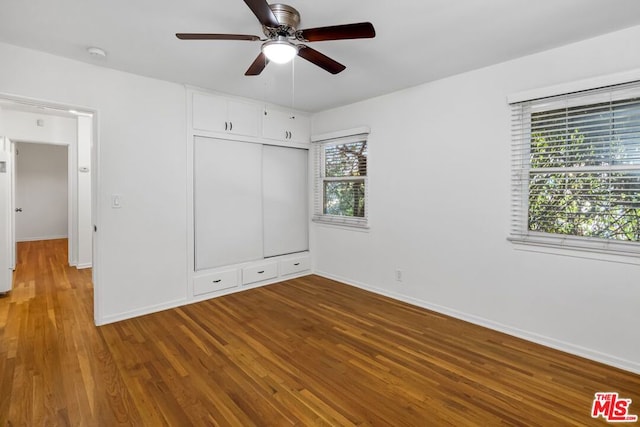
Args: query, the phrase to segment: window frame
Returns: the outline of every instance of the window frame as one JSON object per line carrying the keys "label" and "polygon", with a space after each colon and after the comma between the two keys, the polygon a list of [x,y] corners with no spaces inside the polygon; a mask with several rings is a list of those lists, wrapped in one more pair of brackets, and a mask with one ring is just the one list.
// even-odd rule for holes
{"label": "window frame", "polygon": [[[344,132],[345,131],[312,138],[314,145],[314,205],[312,221],[318,223],[334,225],[365,230],[369,228],[369,202],[368,195],[370,190],[369,185],[369,133],[367,128],[367,131],[352,134]],[[367,159],[367,174],[363,176],[325,177],[326,163],[326,147],[341,145],[362,142],[366,143]],[[326,182],[362,182],[364,186],[364,216],[360,217],[329,214],[325,213],[325,203],[326,199],[325,186]]]}
{"label": "window frame", "polygon": [[[531,159],[532,115],[539,112],[550,111],[560,108],[586,107],[601,102],[611,102],[640,97],[640,81],[632,81],[541,98],[509,100],[511,107],[511,226],[508,240],[514,244],[563,250],[567,249],[595,254],[597,259],[606,259],[598,254],[640,257],[640,241],[629,241],[535,231],[529,229],[529,207],[530,192],[529,188],[531,177],[538,173],[542,173],[541,168],[532,168]],[[619,170],[614,164],[609,167],[593,166],[574,169],[579,173],[586,173],[601,167],[612,172]],[[640,164],[623,168],[626,171],[640,171]],[[632,263],[640,262],[639,258]],[[554,173],[550,168],[549,173]]]}

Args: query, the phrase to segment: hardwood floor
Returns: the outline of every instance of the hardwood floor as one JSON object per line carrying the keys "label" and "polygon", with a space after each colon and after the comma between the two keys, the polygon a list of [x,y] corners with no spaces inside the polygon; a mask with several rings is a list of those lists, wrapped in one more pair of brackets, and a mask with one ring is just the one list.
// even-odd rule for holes
{"label": "hardwood floor", "polygon": [[630,413],[640,415],[640,376],[575,357],[322,278],[311,276],[100,327],[93,326],[91,272],[67,267],[66,240],[20,243],[14,290],[0,302],[0,426],[34,426],[57,425],[90,426],[137,425],[141,426],[364,425],[388,426],[495,425],[606,425],[604,419],[591,419],[590,413],[595,391],[614,391],[633,400]]}

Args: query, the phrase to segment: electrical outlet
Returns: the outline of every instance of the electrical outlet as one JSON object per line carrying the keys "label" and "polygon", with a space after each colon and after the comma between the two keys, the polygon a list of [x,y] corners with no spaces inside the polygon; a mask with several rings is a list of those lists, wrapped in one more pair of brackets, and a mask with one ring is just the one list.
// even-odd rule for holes
{"label": "electrical outlet", "polygon": [[396,270],[395,271],[395,277],[396,281],[401,282],[402,282],[402,277],[403,275],[402,270],[398,269]]}

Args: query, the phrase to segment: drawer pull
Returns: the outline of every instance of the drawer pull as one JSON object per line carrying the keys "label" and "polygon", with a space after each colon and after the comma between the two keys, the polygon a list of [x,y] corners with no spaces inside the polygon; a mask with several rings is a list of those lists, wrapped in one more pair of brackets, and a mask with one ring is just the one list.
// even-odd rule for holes
{"label": "drawer pull", "polygon": [[256,272],[259,274],[262,274],[266,271],[263,270],[261,271]]}
{"label": "drawer pull", "polygon": [[223,280],[220,279],[216,279],[218,280],[213,280],[213,283],[219,283]]}
{"label": "drawer pull", "polygon": [[298,266],[301,264],[298,262],[293,264],[294,266]]}

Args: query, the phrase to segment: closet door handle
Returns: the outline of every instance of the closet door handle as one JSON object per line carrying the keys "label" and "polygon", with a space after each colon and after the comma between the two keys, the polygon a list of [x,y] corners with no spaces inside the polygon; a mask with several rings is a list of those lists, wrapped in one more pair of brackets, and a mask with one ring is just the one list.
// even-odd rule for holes
{"label": "closet door handle", "polygon": [[229,122],[230,127],[229,130],[232,131],[233,126],[232,122]]}
{"label": "closet door handle", "polygon": [[225,121],[225,131],[229,130],[228,129],[228,122]]}

